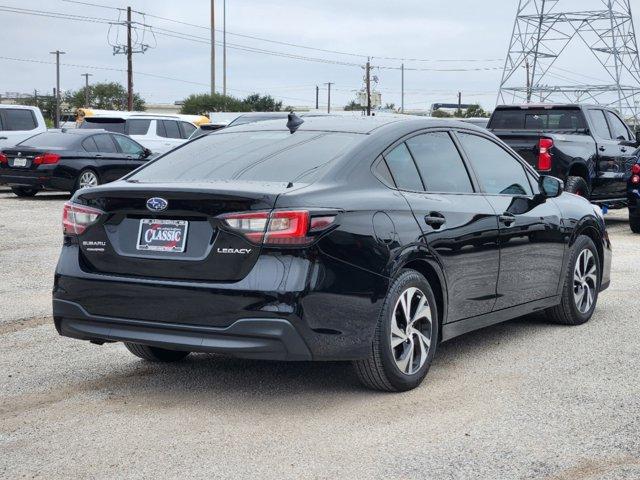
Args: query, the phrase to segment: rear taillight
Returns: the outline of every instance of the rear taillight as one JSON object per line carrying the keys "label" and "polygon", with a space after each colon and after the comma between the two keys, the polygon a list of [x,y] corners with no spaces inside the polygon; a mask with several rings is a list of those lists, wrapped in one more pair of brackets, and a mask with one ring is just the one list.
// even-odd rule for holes
{"label": "rear taillight", "polygon": [[98,209],[79,205],[71,202],[65,202],[63,209],[63,233],[66,235],[78,235],[83,233],[87,227],[95,223],[104,212]]}
{"label": "rear taillight", "polygon": [[547,171],[551,170],[552,166],[552,156],[550,150],[553,146],[553,140],[546,138],[541,138],[538,144],[539,150],[538,161],[538,165],[537,169],[540,171]]}
{"label": "rear taillight", "polygon": [[8,160],[6,155],[2,153],[0,153],[0,164],[8,164]]}
{"label": "rear taillight", "polygon": [[327,228],[333,223],[335,216],[331,215],[313,216],[306,210],[275,210],[270,214],[266,212],[255,212],[226,214],[221,217],[227,226],[231,229],[240,233],[254,243],[261,243],[265,245],[301,245],[310,243],[314,240],[314,236],[309,234],[317,233]]}
{"label": "rear taillight", "polygon": [[634,175],[640,175],[640,164],[634,164],[631,169],[631,173]]}
{"label": "rear taillight", "polygon": [[631,183],[634,184],[640,184],[640,176],[638,175],[633,175],[631,178]]}
{"label": "rear taillight", "polygon": [[61,159],[60,155],[52,153],[44,153],[44,154],[36,156],[34,159],[33,163],[37,165],[48,164],[56,164]]}

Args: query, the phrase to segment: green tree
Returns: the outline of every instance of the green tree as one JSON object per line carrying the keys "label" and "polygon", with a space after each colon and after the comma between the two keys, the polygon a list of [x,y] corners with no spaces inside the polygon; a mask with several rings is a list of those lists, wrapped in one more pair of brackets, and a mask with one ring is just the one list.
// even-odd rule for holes
{"label": "green tree", "polygon": [[260,112],[273,111],[281,111],[283,103],[282,101],[276,101],[272,96],[268,95],[262,96],[256,93],[246,97],[243,101],[249,108],[252,111]]}
{"label": "green tree", "polygon": [[[92,108],[108,110],[127,110],[127,91],[124,86],[116,82],[105,82],[103,83],[97,83],[89,86],[89,103]],[[65,102],[69,104],[70,108],[74,109],[85,106],[85,94],[86,86],[76,91],[68,92],[65,98]],[[133,100],[133,109],[136,111],[145,111],[145,102],[139,94],[134,93]]]}
{"label": "green tree", "polygon": [[395,103],[386,103],[384,107],[385,110],[395,110],[396,108]]}
{"label": "green tree", "polygon": [[344,110],[347,111],[358,111],[363,109],[363,107],[358,103],[354,100],[353,99],[350,103],[344,106]]}
{"label": "green tree", "polygon": [[451,118],[452,116],[450,113],[444,110],[438,109],[437,109],[432,112],[432,117],[439,118]]}
{"label": "green tree", "polygon": [[478,104],[474,104],[469,107],[464,113],[463,117],[465,118],[480,117],[488,117],[491,115],[483,109]]}
{"label": "green tree", "polygon": [[250,111],[249,107],[242,100],[229,96],[225,96],[217,93],[213,95],[209,94],[192,94],[184,100],[181,110],[182,114],[207,115],[211,112],[236,111]]}

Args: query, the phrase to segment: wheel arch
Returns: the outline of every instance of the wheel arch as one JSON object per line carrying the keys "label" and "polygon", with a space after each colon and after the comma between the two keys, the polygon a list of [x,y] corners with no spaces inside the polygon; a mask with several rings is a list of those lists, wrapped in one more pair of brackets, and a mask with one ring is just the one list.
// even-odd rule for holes
{"label": "wheel arch", "polygon": [[589,187],[591,187],[591,176],[590,171],[585,161],[581,159],[577,159],[569,165],[566,176],[577,176],[583,178]]}
{"label": "wheel arch", "polygon": [[579,224],[575,230],[570,242],[570,246],[573,247],[578,237],[582,235],[586,236],[592,240],[598,253],[600,271],[602,271],[604,263],[604,248],[603,244],[602,233],[594,219],[586,218]]}

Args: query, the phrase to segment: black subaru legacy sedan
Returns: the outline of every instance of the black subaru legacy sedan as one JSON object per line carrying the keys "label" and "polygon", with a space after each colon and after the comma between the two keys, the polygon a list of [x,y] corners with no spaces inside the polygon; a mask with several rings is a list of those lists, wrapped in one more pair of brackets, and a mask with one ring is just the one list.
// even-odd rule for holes
{"label": "black subaru legacy sedan", "polygon": [[47,131],[31,137],[14,146],[0,151],[0,182],[9,185],[14,194],[20,197],[32,197],[42,190],[73,191],[83,188],[110,182],[119,178],[142,165],[152,157],[152,153],[135,141],[125,135],[98,130],[63,129]]}
{"label": "black subaru legacy sedan", "polygon": [[426,375],[439,343],[467,332],[533,312],[543,312],[550,321],[568,325],[584,324],[593,315],[599,293],[610,284],[611,249],[601,212],[582,197],[563,192],[560,180],[539,175],[491,133],[469,124],[445,121],[323,117],[303,119],[292,116],[289,121],[275,120],[222,130],[192,141],[110,185],[79,190],[63,208],[64,243],[55,276],[52,311],[59,334],[98,343],[122,341],[133,354],[150,361],[178,361],[192,352],[213,352],[254,359],[352,361],[364,385],[376,389],[401,392],[418,386]]}

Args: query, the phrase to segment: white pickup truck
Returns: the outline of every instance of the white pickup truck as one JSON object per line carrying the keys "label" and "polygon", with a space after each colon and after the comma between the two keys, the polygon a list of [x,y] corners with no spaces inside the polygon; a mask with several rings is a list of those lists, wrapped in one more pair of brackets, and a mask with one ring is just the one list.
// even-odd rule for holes
{"label": "white pickup truck", "polygon": [[12,146],[32,136],[46,131],[47,127],[43,115],[38,107],[0,104],[0,149]]}

